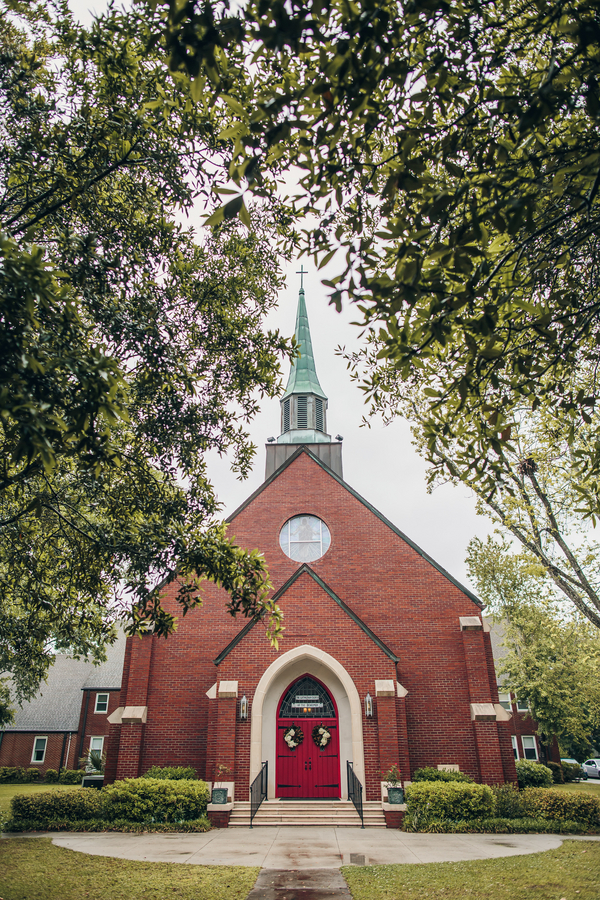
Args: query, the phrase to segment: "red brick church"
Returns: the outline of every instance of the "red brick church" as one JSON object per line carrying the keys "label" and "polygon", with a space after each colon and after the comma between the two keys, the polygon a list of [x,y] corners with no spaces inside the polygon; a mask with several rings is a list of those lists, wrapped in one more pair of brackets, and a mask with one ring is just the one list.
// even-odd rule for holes
{"label": "red brick church", "polygon": [[[281,404],[281,433],[276,442],[266,444],[266,480],[229,519],[229,533],[242,547],[259,548],[266,558],[277,601],[284,613],[285,632],[278,651],[271,647],[260,622],[234,620],[226,613],[224,592],[212,584],[205,587],[202,606],[179,621],[178,631],[166,640],[149,636],[127,640],[119,709],[111,714],[106,780],[140,775],[153,765],[191,765],[210,782],[219,763],[231,771],[224,777],[232,801],[247,801],[249,787],[268,763],[268,799],[348,799],[348,761],[368,801],[382,805],[382,773],[397,764],[405,782],[419,766],[456,766],[479,782],[496,783],[515,780],[510,714],[500,705],[488,626],[482,620],[480,601],[364,499],[342,477],[342,441],[327,434],[327,398],[320,385],[315,368],[304,295],[301,288],[295,327],[301,356],[294,362]],[[175,583],[165,588],[165,605],[177,614]]]}

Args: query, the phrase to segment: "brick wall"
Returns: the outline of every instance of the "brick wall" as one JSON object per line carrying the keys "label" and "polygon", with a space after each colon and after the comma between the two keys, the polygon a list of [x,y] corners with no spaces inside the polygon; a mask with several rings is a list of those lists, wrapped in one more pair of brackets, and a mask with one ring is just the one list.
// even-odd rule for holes
{"label": "brick wall", "polygon": [[[64,733],[52,733],[40,731],[35,733],[23,732],[11,732],[5,733],[0,748],[0,766],[18,766],[38,768],[43,775],[49,768],[59,770],[61,754],[66,754],[69,749],[69,737],[71,737],[69,758],[73,760],[75,753],[76,735],[67,733],[66,738]],[[43,763],[32,762],[34,743],[36,737],[47,737],[47,741],[45,758]],[[63,767],[67,767],[67,763],[63,761]]]}

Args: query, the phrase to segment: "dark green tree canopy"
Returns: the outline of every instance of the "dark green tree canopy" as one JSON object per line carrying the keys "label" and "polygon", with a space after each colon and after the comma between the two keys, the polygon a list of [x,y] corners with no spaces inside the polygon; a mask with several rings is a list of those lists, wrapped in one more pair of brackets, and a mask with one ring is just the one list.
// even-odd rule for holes
{"label": "dark green tree canopy", "polygon": [[[342,272],[330,282],[332,302],[356,301],[364,324],[375,328],[380,341],[379,354],[404,379],[432,358],[452,367],[452,379],[432,389],[427,427],[431,441],[459,433],[465,410],[474,436],[474,461],[484,461],[508,439],[515,405],[545,398],[589,422],[597,394],[571,391],[569,375],[583,362],[592,366],[598,362],[598,286],[596,261],[600,203],[599,113],[600,23],[597,4],[586,0],[528,2],[385,2],[337,0],[287,3],[250,0],[234,18],[227,3],[178,4],[173,1],[156,4],[155,32],[164,38],[173,72],[186,71],[192,80],[192,96],[207,97],[230,112],[232,123],[219,134],[231,156],[230,174],[242,192],[213,215],[213,223],[237,212],[244,192],[269,193],[279,172],[293,164],[301,173],[295,212],[316,212],[321,219],[301,243],[323,266],[337,250]],[[368,397],[383,389],[376,368],[364,377]],[[253,77],[241,77],[246,65]]]}
{"label": "dark green tree canopy", "polygon": [[176,623],[162,608],[155,584],[180,576],[182,613],[197,602],[201,580],[210,577],[228,590],[230,612],[266,616],[275,639],[281,618],[268,599],[270,585],[261,554],[241,550],[228,540],[203,457],[209,449],[232,453],[237,473],[246,474],[254,451],[244,427],[264,395],[272,396],[280,389],[280,357],[291,352],[290,343],[262,326],[282,284],[274,240],[277,228],[286,224],[275,203],[255,209],[246,223],[228,222],[201,242],[182,223],[196,197],[207,196],[220,159],[214,136],[219,127],[219,110],[206,112],[191,102],[166,73],[160,55],[146,50],[144,9],[106,15],[87,30],[76,26],[64,3],[46,6],[12,4],[0,30],[0,225],[2,232],[0,271],[0,459],[0,669],[10,670],[23,697],[35,690],[56,647],[101,658],[104,643],[112,639],[114,618],[126,611],[132,629],[167,634]]}

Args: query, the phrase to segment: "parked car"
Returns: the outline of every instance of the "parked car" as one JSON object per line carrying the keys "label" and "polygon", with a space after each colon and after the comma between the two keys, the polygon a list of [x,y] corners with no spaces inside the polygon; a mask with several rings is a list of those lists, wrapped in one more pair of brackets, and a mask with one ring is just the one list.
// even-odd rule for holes
{"label": "parked car", "polygon": [[[588,777],[580,763],[575,758],[561,758],[561,765],[564,765],[568,767],[577,766],[577,770],[571,769],[564,770],[565,774],[565,781],[574,781],[587,780]],[[572,774],[576,772],[576,775]]]}
{"label": "parked car", "polygon": [[588,777],[596,778],[600,778],[600,758],[590,758],[583,763],[582,767],[584,771]]}

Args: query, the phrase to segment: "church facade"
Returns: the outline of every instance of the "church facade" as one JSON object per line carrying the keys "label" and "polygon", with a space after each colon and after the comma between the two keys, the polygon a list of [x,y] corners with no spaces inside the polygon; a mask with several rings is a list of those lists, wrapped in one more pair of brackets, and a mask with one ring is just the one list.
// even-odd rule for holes
{"label": "church facade", "polygon": [[[140,775],[153,765],[191,765],[211,783],[220,766],[232,800],[247,801],[250,785],[268,762],[268,799],[348,799],[348,762],[363,788],[366,801],[381,801],[385,771],[396,765],[405,783],[419,766],[455,766],[479,782],[493,784],[516,780],[511,733],[511,715],[499,701],[490,635],[478,600],[343,480],[341,440],[333,440],[327,431],[327,400],[316,375],[304,296],[300,290],[296,330],[301,356],[294,362],[281,404],[281,435],[267,446],[266,481],[229,519],[229,533],[241,547],[258,548],[265,556],[277,601],[284,613],[285,631],[277,651],[269,643],[261,620],[244,622],[227,615],[223,590],[211,584],[204,587],[202,606],[180,619],[177,632],[165,640],[148,636],[127,639],[119,708],[109,716],[106,781]],[[176,583],[163,587],[164,605],[177,615]]]}

